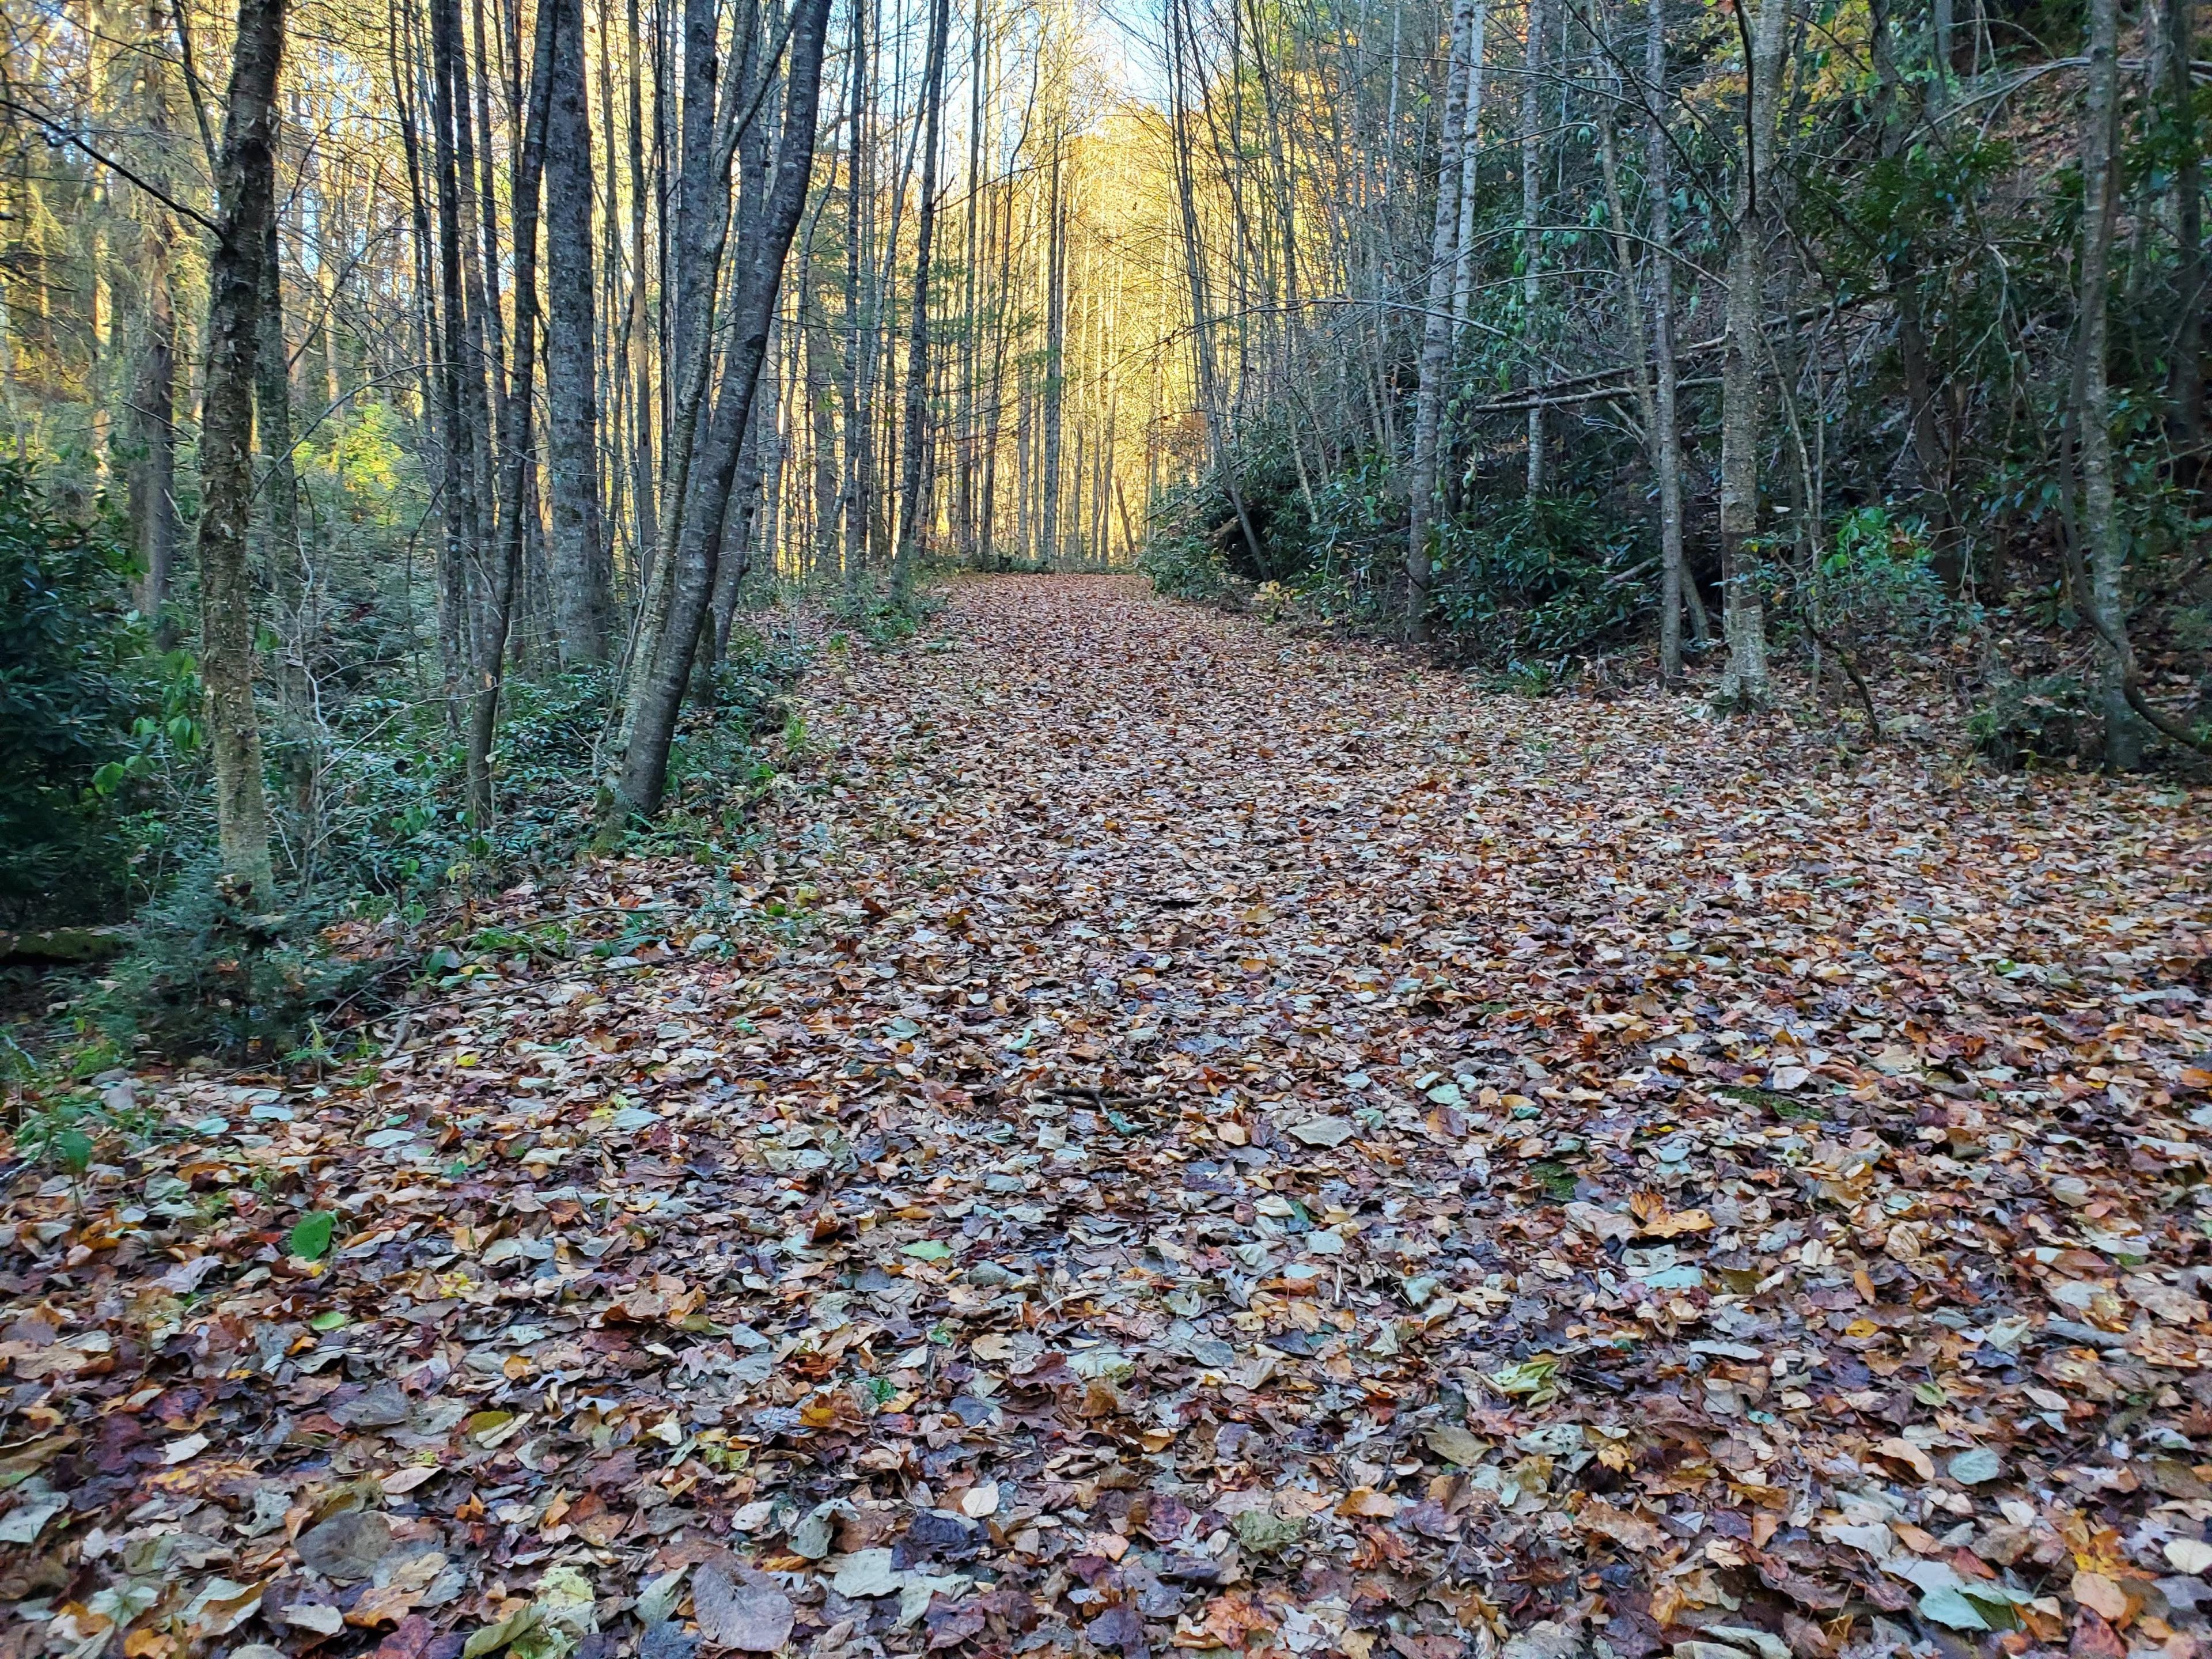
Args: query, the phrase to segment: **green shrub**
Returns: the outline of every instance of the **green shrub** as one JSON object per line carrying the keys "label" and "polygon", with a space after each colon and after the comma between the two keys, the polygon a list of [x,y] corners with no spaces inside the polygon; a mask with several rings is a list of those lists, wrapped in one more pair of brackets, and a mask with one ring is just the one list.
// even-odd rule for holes
{"label": "green shrub", "polygon": [[1967,726],[1979,752],[1998,765],[2008,769],[2081,759],[2095,754],[2102,744],[2102,720],[2094,697],[2077,677],[2063,673],[2028,678],[2004,678],[1970,718]]}
{"label": "green shrub", "polygon": [[1832,546],[1820,561],[1813,586],[1823,634],[1843,640],[1880,638],[1923,645],[1948,629],[1957,612],[1917,523],[1898,519],[1881,506],[1868,506],[1847,514],[1837,526]]}
{"label": "green shrub", "polygon": [[91,1009],[97,1024],[121,1043],[139,1042],[173,1058],[205,1054],[270,1061],[327,1049],[331,1031],[353,1009],[369,1010],[367,996],[382,979],[404,971],[401,963],[343,959],[329,949],[321,934],[336,915],[308,904],[276,915],[246,915],[223,895],[212,862],[188,867],[170,889],[142,910],[134,947],[118,963]]}
{"label": "green shrub", "polygon": [[1638,574],[1637,545],[1629,532],[1606,520],[1591,498],[1576,495],[1528,498],[1473,506],[1440,526],[1431,599],[1447,628],[1481,659],[1527,684],[1547,685],[1563,677],[1568,659],[1622,644],[1638,615],[1649,606],[1652,583]]}
{"label": "green shrub", "polygon": [[145,631],[131,610],[129,561],[105,526],[71,523],[56,514],[32,474],[19,465],[0,463],[0,921],[10,925],[107,918],[125,908],[131,890],[130,757],[150,736],[133,732],[161,708]]}

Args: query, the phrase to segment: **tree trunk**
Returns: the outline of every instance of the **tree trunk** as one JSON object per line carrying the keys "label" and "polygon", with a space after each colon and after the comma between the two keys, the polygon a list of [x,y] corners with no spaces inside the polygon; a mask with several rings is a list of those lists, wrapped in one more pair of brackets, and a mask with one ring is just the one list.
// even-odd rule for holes
{"label": "tree trunk", "polygon": [[782,330],[772,318],[763,385],[756,396],[750,426],[741,447],[733,482],[725,507],[710,615],[710,631],[702,641],[709,659],[702,666],[708,672],[725,658],[743,582],[750,568],[753,549],[763,545],[770,519],[765,511],[779,434],[781,383],[775,368]]}
{"label": "tree trunk", "polygon": [[1476,234],[1476,176],[1480,148],[1479,127],[1483,96],[1488,0],[1474,0],[1471,34],[1466,53],[1462,118],[1460,128],[1462,168],[1452,305],[1455,344],[1462,337],[1471,317]]}
{"label": "tree trunk", "polygon": [[205,687],[217,808],[218,851],[222,879],[241,902],[260,908],[271,901],[274,885],[254,689],[254,604],[248,542],[254,489],[251,459],[263,261],[274,212],[275,93],[284,46],[284,0],[240,0],[218,178],[218,224],[210,265],[210,318],[199,453],[202,500],[198,540],[202,601],[201,672]]}
{"label": "tree trunk", "polygon": [[2099,633],[2106,768],[2112,771],[2133,770],[2142,763],[2141,730],[2125,696],[2130,662],[2125,582],[2126,534],[2118,514],[2112,441],[2109,376],[2109,285],[2118,196],[2117,172],[2118,112],[2118,0],[2089,0],[2088,70],[2080,148],[2083,186],[2075,375],[2082,495],[2081,526],[2090,563],[2092,606]]}
{"label": "tree trunk", "polygon": [[131,399],[136,453],[128,474],[129,513],[140,573],[137,606],[150,625],[156,648],[165,653],[175,645],[175,627],[167,612],[178,539],[178,517],[175,501],[175,320],[169,276],[170,223],[165,212],[156,210],[147,233],[145,335]]}
{"label": "tree trunk", "polygon": [[[1601,176],[1619,273],[1627,353],[1644,438],[1656,477],[1662,470],[1662,453],[1664,447],[1656,397],[1647,355],[1646,332],[1636,264],[1619,175],[1616,119],[1622,84],[1609,39],[1594,33],[1593,42],[1606,69],[1606,82],[1599,90],[1597,124]],[[1672,568],[1664,556],[1667,513],[1662,501],[1662,682],[1671,684],[1680,676],[1680,544],[1677,534]],[[1593,29],[1610,28],[1601,8],[1606,0],[1594,0]],[[1667,279],[1663,255],[1659,255],[1656,264],[1661,281]]]}
{"label": "tree trunk", "polygon": [[1440,131],[1437,179],[1418,379],[1413,453],[1408,476],[1409,529],[1406,558],[1408,586],[1406,630],[1409,642],[1426,641],[1431,575],[1431,547],[1437,510],[1439,440],[1452,340],[1452,302],[1462,182],[1464,80],[1462,69],[1474,29],[1475,0],[1454,0],[1445,76],[1447,99]]}
{"label": "tree trunk", "polygon": [[1685,599],[1691,605],[1698,643],[1705,643],[1705,610],[1686,580],[1684,556],[1681,441],[1677,403],[1669,137],[1664,118],[1666,94],[1665,0],[1650,0],[1645,64],[1645,96],[1647,100],[1646,176],[1653,270],[1654,428],[1652,444],[1662,537],[1661,670],[1664,684],[1679,685],[1683,677],[1681,629]]}
{"label": "tree trunk", "polygon": [[[771,191],[743,246],[749,257],[736,282],[725,380],[737,393],[732,414],[740,434],[748,421],[766,349],[784,258],[804,210],[811,171],[819,80],[830,0],[799,0],[791,30],[782,130]],[[663,524],[663,557],[678,563],[664,618],[641,636],[626,699],[627,729],[619,771],[606,811],[613,822],[658,811],[664,792],[676,720],[715,576],[710,539],[678,524],[685,552],[679,557],[672,545],[671,527]],[[696,346],[684,393],[694,419],[703,383],[703,338]],[[707,500],[726,493],[738,446],[732,441],[716,476],[703,479]],[[678,520],[689,520],[688,456],[681,461],[663,507],[684,501]],[[718,243],[706,248],[705,288],[711,292],[722,252]],[[727,177],[727,149],[720,166]]]}
{"label": "tree trunk", "polygon": [[851,0],[848,111],[850,150],[846,170],[848,226],[844,305],[846,342],[843,464],[840,505],[843,524],[843,578],[848,598],[857,598],[868,583],[866,524],[872,447],[872,421],[866,406],[873,350],[871,298],[866,289],[866,168],[870,155],[868,143],[868,0]]}
{"label": "tree trunk", "polygon": [[312,842],[319,760],[307,655],[308,631],[306,556],[300,536],[299,502],[277,222],[273,211],[265,228],[256,368],[256,439],[267,466],[260,487],[266,503],[266,578],[275,602],[277,655],[274,676],[276,691],[279,771],[306,840]]}
{"label": "tree trunk", "polygon": [[605,660],[611,624],[611,571],[600,489],[592,222],[593,173],[586,90],[582,0],[543,0],[561,10],[560,27],[553,46],[551,97],[544,147],[544,210],[549,316],[545,338],[551,558],[558,652],[563,665]]}
{"label": "tree trunk", "polygon": [[[1541,91],[1550,13],[1548,0],[1529,0],[1522,79],[1520,118],[1522,283],[1521,332],[1526,374],[1532,386],[1540,380],[1537,358],[1537,318],[1540,298],[1542,131]],[[1531,498],[1544,494],[1550,486],[1546,446],[1545,415],[1540,398],[1532,398],[1526,416],[1526,490]]]}
{"label": "tree trunk", "polygon": [[927,444],[930,343],[929,309],[945,68],[950,26],[950,0],[934,0],[924,73],[922,157],[905,395],[899,526],[892,571],[892,591],[903,600],[911,591],[914,568],[925,532],[923,520],[927,511]]}
{"label": "tree trunk", "polygon": [[1054,131],[1048,190],[1046,334],[1040,411],[1040,449],[1039,555],[1049,568],[1058,568],[1060,560],[1059,523],[1064,421],[1065,363],[1065,269],[1066,234],[1066,206],[1063,177],[1064,131]]}
{"label": "tree trunk", "polygon": [[1719,523],[1723,569],[1723,629],[1729,655],[1719,696],[1736,707],[1763,707],[1771,698],[1763,612],[1755,567],[1758,525],[1759,409],[1764,364],[1764,243],[1771,206],[1771,162],[1783,49],[1786,37],[1790,0],[1764,0],[1745,41],[1747,83],[1743,151],[1738,166],[1732,216],[1733,240],[1728,265],[1723,353],[1721,479]]}
{"label": "tree trunk", "polygon": [[2177,305],[2168,385],[2170,436],[2178,458],[2177,476],[2185,487],[2202,495],[2212,458],[2207,452],[2203,316],[2208,297],[2203,211],[2203,167],[2201,137],[2194,105],[2192,0],[2167,0],[2168,46],[2165,56],[2178,163],[2174,185]]}
{"label": "tree trunk", "polygon": [[483,570],[466,757],[467,808],[470,823],[482,836],[492,824],[495,810],[491,760],[517,578],[523,560],[526,525],[536,516],[524,507],[534,500],[535,457],[532,432],[538,308],[537,275],[540,200],[557,37],[569,27],[580,31],[581,9],[574,0],[555,0],[539,10],[529,102],[511,187],[514,244],[514,358],[504,384],[508,404],[501,425],[508,444],[502,456],[499,497],[506,505],[498,547]]}

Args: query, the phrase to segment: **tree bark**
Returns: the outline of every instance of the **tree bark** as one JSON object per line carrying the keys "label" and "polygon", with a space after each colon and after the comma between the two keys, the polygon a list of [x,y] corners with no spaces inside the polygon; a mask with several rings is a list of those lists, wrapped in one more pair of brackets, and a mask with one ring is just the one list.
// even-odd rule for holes
{"label": "tree bark", "polygon": [[1463,335],[1471,318],[1475,250],[1476,176],[1480,145],[1479,131],[1484,84],[1488,0],[1474,0],[1470,39],[1466,52],[1462,117],[1461,125],[1461,185],[1452,306],[1455,345]]}
{"label": "tree bark", "polygon": [[[782,128],[771,191],[744,251],[750,256],[736,281],[725,380],[737,392],[732,415],[740,434],[750,416],[785,258],[804,210],[811,173],[819,82],[830,0],[799,0],[791,31]],[[676,721],[715,576],[711,539],[679,524],[682,553],[672,546],[671,526],[663,524],[662,556],[677,564],[665,617],[641,635],[625,700],[627,731],[618,774],[605,811],[613,822],[657,813],[664,793]],[[688,454],[679,461],[663,505],[684,501],[678,521],[691,520]],[[697,342],[685,389],[688,418],[696,419],[703,380],[704,339]],[[726,494],[739,446],[732,441],[718,477],[703,478],[707,500]],[[711,292],[721,252],[718,243],[701,251],[708,261],[704,286]],[[763,75],[773,73],[773,63],[763,63]],[[726,179],[728,149],[720,165]]]}
{"label": "tree bark", "polygon": [[256,371],[257,443],[267,465],[260,487],[265,504],[267,580],[275,601],[277,654],[274,677],[276,692],[279,769],[293,809],[302,823],[304,842],[312,842],[319,759],[307,657],[310,607],[306,553],[300,535],[299,500],[277,222],[273,211],[264,230]]}
{"label": "tree bark", "polygon": [[844,302],[846,336],[843,464],[841,497],[843,527],[843,580],[848,597],[856,599],[868,581],[866,520],[872,485],[872,422],[866,407],[873,359],[872,301],[866,285],[866,259],[868,133],[868,0],[851,0],[848,106],[850,152],[847,161],[847,257]]}
{"label": "tree bark", "polygon": [[930,296],[945,68],[950,26],[950,0],[934,0],[924,72],[922,158],[904,405],[899,526],[892,571],[892,591],[903,600],[910,592],[925,529],[922,520],[927,511],[927,447],[930,340]]}
{"label": "tree bark", "polygon": [[1064,178],[1065,131],[1056,130],[1053,137],[1048,191],[1046,335],[1039,415],[1041,447],[1038,555],[1050,568],[1059,568],[1060,502],[1064,433],[1065,350],[1065,266],[1066,250],[1066,207]]}
{"label": "tree bark", "polygon": [[[1540,298],[1542,124],[1540,94],[1551,13],[1549,0],[1529,0],[1522,69],[1520,114],[1522,304],[1521,332],[1529,384],[1536,382],[1537,318]],[[1526,416],[1526,490],[1532,498],[1544,494],[1549,487],[1544,410],[1540,401],[1532,400]]]}
{"label": "tree bark", "polygon": [[167,652],[175,642],[175,624],[167,614],[179,526],[175,501],[175,320],[169,273],[171,227],[165,210],[156,210],[148,229],[144,336],[131,401],[136,452],[127,477],[129,511],[139,571],[138,608],[149,624],[157,649]]}
{"label": "tree bark", "polygon": [[1432,567],[1431,546],[1437,514],[1439,441],[1453,334],[1453,288],[1456,273],[1464,147],[1465,81],[1462,70],[1474,31],[1476,0],[1454,0],[1445,77],[1447,98],[1440,131],[1437,180],[1417,388],[1413,450],[1408,476],[1409,527],[1406,561],[1408,586],[1406,631],[1409,643],[1426,641]]}
{"label": "tree bark", "polygon": [[2125,578],[2126,537],[2118,513],[2112,440],[2109,375],[2109,283],[2119,193],[2117,173],[2118,111],[2118,0],[2089,0],[2087,77],[2080,144],[2083,204],[2079,276],[2075,380],[2082,494],[2081,526],[2090,563],[2092,606],[2099,633],[2106,768],[2112,771],[2133,770],[2142,763],[2141,730],[2126,697],[2132,662],[2129,639]]}
{"label": "tree bark", "polygon": [[1652,441],[1662,539],[1661,670],[1663,682],[1672,687],[1682,682],[1682,614],[1686,599],[1695,623],[1694,636],[1701,646],[1705,641],[1705,612],[1687,580],[1684,555],[1681,438],[1677,408],[1678,376],[1674,331],[1675,284],[1673,262],[1670,139],[1665,123],[1666,94],[1665,0],[1650,0],[1644,73],[1647,104],[1646,175],[1653,270],[1654,428]]}
{"label": "tree bark", "polygon": [[556,0],[539,10],[529,104],[510,189],[515,241],[514,272],[514,358],[504,383],[507,404],[501,426],[508,445],[502,455],[499,498],[507,504],[497,548],[483,569],[466,756],[467,808],[470,823],[480,836],[492,826],[495,811],[491,757],[503,684],[505,656],[527,523],[536,516],[524,508],[532,500],[536,460],[532,435],[538,308],[537,272],[541,191],[557,37],[568,27],[580,30],[581,9],[571,0]]}
{"label": "tree bark", "polygon": [[2192,0],[2167,0],[2168,47],[2164,56],[2169,81],[2170,117],[2175,125],[2175,147],[2179,157],[2174,184],[2177,302],[2168,384],[2170,437],[2178,458],[2177,476],[2185,486],[2201,496],[2211,464],[2206,425],[2203,319],[2208,298],[2203,206],[2204,180],[2202,138],[2194,106]]}
{"label": "tree bark", "polygon": [[1743,148],[1735,180],[1725,308],[1719,522],[1723,571],[1723,629],[1729,655],[1720,694],[1723,702],[1746,708],[1764,706],[1771,698],[1763,610],[1755,573],[1761,392],[1765,352],[1764,329],[1765,239],[1771,207],[1771,178],[1782,58],[1790,0],[1765,0],[1745,36],[1747,84]]}
{"label": "tree bark", "polygon": [[284,0],[240,0],[217,183],[218,222],[210,268],[210,319],[199,453],[202,499],[198,544],[202,596],[201,658],[216,783],[219,860],[222,879],[241,902],[265,908],[275,890],[255,696],[254,605],[248,545],[254,486],[251,461],[263,261],[275,210],[275,94],[284,46]]}
{"label": "tree bark", "polygon": [[611,573],[600,485],[592,218],[593,186],[591,134],[586,97],[582,0],[542,0],[560,9],[560,26],[553,46],[551,96],[544,146],[544,207],[548,316],[545,343],[552,577],[559,657],[563,665],[602,661],[607,654],[611,622]]}
{"label": "tree bark", "polygon": [[[1601,9],[1606,0],[1593,0],[1593,42],[1607,68],[1606,84],[1600,88],[1597,121],[1601,177],[1619,274],[1625,333],[1639,421],[1656,477],[1665,470],[1662,455],[1666,447],[1647,350],[1645,325],[1637,269],[1619,175],[1616,110],[1620,101],[1621,84],[1609,40],[1595,30],[1610,28]],[[1663,483],[1661,489],[1662,569],[1661,674],[1662,684],[1672,684],[1680,676],[1680,544],[1678,516],[1672,563],[1665,557],[1668,516]],[[1656,255],[1656,272],[1662,283],[1667,279],[1664,252]]]}

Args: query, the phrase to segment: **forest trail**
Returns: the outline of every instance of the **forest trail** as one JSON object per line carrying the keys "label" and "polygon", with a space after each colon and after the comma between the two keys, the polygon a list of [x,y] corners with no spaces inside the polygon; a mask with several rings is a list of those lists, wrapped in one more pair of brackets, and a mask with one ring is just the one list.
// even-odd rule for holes
{"label": "forest trail", "polygon": [[170,1127],[142,1157],[19,1195],[0,1349],[12,1364],[4,1594],[134,1624],[132,1659],[252,1642],[421,1659],[495,1649],[684,1659],[695,1650],[1212,1650],[1444,1659],[1510,1640],[1516,1659],[1649,1655],[1711,1627],[1778,1633],[1797,1655],[1882,1651],[1893,1615],[1963,1630],[2006,1622],[2111,1656],[2185,1620],[2212,1511],[2203,1169],[2212,1154],[2203,796],[1978,773],[1901,745],[1850,764],[1773,726],[1709,724],[1681,701],[1517,701],[1382,653],[1286,637],[1103,577],[961,584],[932,636],[884,654],[824,653],[802,689],[811,736],[766,860],[732,873],[676,861],[594,866],[568,889],[507,895],[504,920],[602,928],[620,955],[547,963],[532,954],[416,1009],[383,1061],[315,1086],[187,1073],[119,1085]]}

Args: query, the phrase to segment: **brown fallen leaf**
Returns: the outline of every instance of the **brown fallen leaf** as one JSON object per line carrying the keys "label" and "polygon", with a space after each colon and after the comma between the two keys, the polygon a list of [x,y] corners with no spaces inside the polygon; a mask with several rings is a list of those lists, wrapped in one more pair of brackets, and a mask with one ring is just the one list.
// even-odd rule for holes
{"label": "brown fallen leaf", "polygon": [[726,1556],[707,1560],[692,1570],[691,1583],[694,1613],[702,1638],[710,1647],[753,1653],[774,1653],[787,1643],[795,1623],[795,1608],[790,1598],[769,1577],[741,1560]]}

